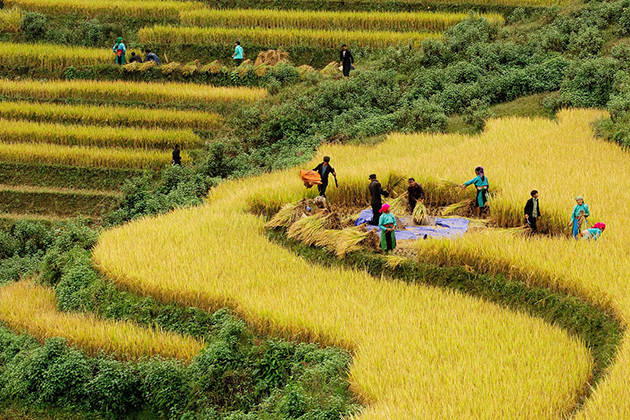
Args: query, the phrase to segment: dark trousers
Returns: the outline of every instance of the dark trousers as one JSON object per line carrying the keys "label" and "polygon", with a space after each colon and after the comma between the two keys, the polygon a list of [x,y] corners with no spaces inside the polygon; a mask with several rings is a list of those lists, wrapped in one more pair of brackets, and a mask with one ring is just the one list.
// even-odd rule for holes
{"label": "dark trousers", "polygon": [[536,234],[538,230],[537,229],[537,218],[529,217],[528,219],[532,234]]}
{"label": "dark trousers", "polygon": [[350,72],[351,68],[351,65],[349,64],[347,65],[344,63],[342,68],[343,74],[345,77],[349,77]]}
{"label": "dark trousers", "polygon": [[392,235],[395,233],[392,231],[386,231],[381,233],[385,235],[387,251],[392,250],[393,250],[393,246]]}
{"label": "dark trousers", "polygon": [[124,54],[120,56],[117,55],[116,58],[116,64],[120,65],[124,65],[125,63],[125,56]]}
{"label": "dark trousers", "polygon": [[236,67],[239,67],[241,64],[243,60],[244,59],[235,59]]}
{"label": "dark trousers", "polygon": [[411,209],[411,213],[413,214],[413,212],[415,209],[417,201],[413,200],[415,201],[409,200],[409,204]]}
{"label": "dark trousers", "polygon": [[374,206],[372,206],[373,214],[373,218],[371,224],[375,226],[378,226],[380,217],[380,210],[381,206],[380,205],[376,207]]}
{"label": "dark trousers", "polygon": [[321,183],[323,184],[318,184],[319,195],[325,197],[325,193],[327,188],[328,183]]}

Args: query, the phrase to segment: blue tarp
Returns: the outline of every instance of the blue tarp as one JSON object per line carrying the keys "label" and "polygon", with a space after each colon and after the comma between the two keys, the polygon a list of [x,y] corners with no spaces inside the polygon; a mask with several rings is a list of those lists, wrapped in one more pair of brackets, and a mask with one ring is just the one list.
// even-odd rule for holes
{"label": "blue tarp", "polygon": [[[406,230],[395,230],[396,240],[417,239],[423,239],[425,235],[432,238],[455,238],[461,236],[468,230],[469,220],[464,218],[435,218],[435,226],[407,226]],[[369,223],[372,219],[372,209],[366,209],[361,212],[355,224],[357,226],[365,223]],[[367,226],[374,230],[378,228],[375,226]],[[380,228],[377,233],[380,237]]]}

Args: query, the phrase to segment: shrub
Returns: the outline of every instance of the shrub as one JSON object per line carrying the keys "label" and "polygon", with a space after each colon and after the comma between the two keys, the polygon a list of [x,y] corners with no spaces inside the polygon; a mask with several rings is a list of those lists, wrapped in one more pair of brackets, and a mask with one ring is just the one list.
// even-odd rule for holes
{"label": "shrub", "polygon": [[21,22],[21,30],[26,41],[34,42],[39,41],[43,41],[46,35],[48,28],[48,24],[46,16],[40,13],[34,12],[25,12],[22,17]]}

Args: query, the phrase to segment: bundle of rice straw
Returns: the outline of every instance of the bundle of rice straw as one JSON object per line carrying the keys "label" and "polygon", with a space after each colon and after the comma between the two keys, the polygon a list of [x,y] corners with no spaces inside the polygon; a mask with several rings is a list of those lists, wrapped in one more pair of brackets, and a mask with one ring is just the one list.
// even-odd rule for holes
{"label": "bundle of rice straw", "polygon": [[442,213],[443,216],[451,215],[456,214],[463,212],[467,213],[467,211],[474,202],[474,198],[468,198],[463,200],[445,207],[443,208]]}
{"label": "bundle of rice straw", "polygon": [[282,227],[286,228],[292,225],[297,220],[299,216],[296,211],[298,204],[297,202],[293,203],[288,203],[283,206],[265,226],[268,228],[278,228]]}
{"label": "bundle of rice straw", "polygon": [[438,181],[441,186],[448,188],[456,188],[460,186],[461,185],[453,181],[440,178],[438,178]]}
{"label": "bundle of rice straw", "polygon": [[423,222],[427,216],[427,209],[425,205],[420,201],[417,201],[414,209],[412,214],[412,218],[415,224],[420,225],[422,225]]}
{"label": "bundle of rice straw", "polygon": [[368,236],[369,232],[363,230],[356,227],[352,227],[341,230],[326,230],[321,233],[314,245],[324,247],[335,253],[336,256],[343,259],[348,253],[360,250],[361,248],[361,244]]}
{"label": "bundle of rice straw", "polygon": [[300,241],[306,245],[312,245],[321,238],[320,233],[325,230],[325,219],[319,215],[309,216],[303,217],[290,226],[287,232],[287,237]]}
{"label": "bundle of rice straw", "polygon": [[154,61],[150,60],[143,63],[139,66],[139,71],[144,72],[148,70],[157,66],[157,63]]}
{"label": "bundle of rice straw", "polygon": [[386,201],[390,206],[390,212],[396,216],[409,215],[408,193],[406,192],[393,199],[387,200]]}
{"label": "bundle of rice straw", "polygon": [[203,66],[200,70],[202,72],[206,72],[214,74],[221,72],[223,66],[222,65],[218,60],[215,60]]}

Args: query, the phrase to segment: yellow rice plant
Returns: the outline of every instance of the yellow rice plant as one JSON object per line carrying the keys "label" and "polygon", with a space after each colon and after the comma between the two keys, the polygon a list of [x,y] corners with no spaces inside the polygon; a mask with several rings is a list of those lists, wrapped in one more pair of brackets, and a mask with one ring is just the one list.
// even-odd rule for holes
{"label": "yellow rice plant", "polygon": [[113,63],[114,58],[113,54],[109,54],[101,49],[74,46],[71,48],[62,45],[44,44],[28,44],[4,42],[0,42],[0,48],[3,52],[0,55],[0,65],[11,67],[39,67],[51,70],[62,69],[72,66],[88,66],[102,64]]}
{"label": "yellow rice plant", "polygon": [[53,337],[64,337],[72,344],[91,354],[95,354],[102,350],[125,359],[138,359],[145,356],[159,355],[189,361],[203,348],[204,343],[189,337],[185,337],[173,332],[141,327],[132,323],[123,321],[112,321],[100,319],[90,314],[58,311],[56,297],[53,289],[35,284],[29,281],[20,281],[0,288],[0,319],[13,329],[27,331],[41,341]]}
{"label": "yellow rice plant", "polygon": [[[53,144],[40,144],[26,143],[16,144],[0,142],[0,161],[53,164],[76,166],[84,166],[116,168],[159,169],[171,163],[171,151],[121,149],[100,148],[77,146],[65,146]],[[187,153],[182,152],[182,163],[186,164],[192,162]]]}
{"label": "yellow rice plant", "polygon": [[9,8],[5,7],[0,10],[0,32],[5,33],[17,33],[21,31],[21,20],[24,13],[18,8]]}
{"label": "yellow rice plant", "polygon": [[93,101],[141,102],[147,104],[170,104],[174,103],[193,106],[206,105],[222,102],[232,102],[237,101],[252,102],[266,97],[267,93],[266,89],[258,88],[232,87],[218,87],[188,83],[162,83],[111,81],[76,80],[68,81],[36,81],[32,80],[14,81],[6,79],[0,79],[0,95],[22,98],[26,97],[40,99],[64,99],[75,98]]}
{"label": "yellow rice plant", "polygon": [[318,46],[329,48],[338,48],[341,44],[345,43],[351,46],[372,47],[378,48],[406,44],[419,45],[422,40],[429,38],[438,38],[440,34],[433,32],[410,32],[370,31],[318,29],[275,28],[268,29],[263,27],[253,28],[237,28],[215,27],[210,28],[196,27],[179,27],[158,25],[153,27],[145,27],[138,32],[138,37],[143,43],[178,44],[231,43],[238,38],[243,44],[258,45],[270,47],[302,45]]}
{"label": "yellow rice plant", "polygon": [[224,119],[218,113],[197,111],[183,111],[164,109],[145,109],[137,107],[127,107],[103,106],[56,104],[19,101],[12,102],[6,101],[0,103],[0,118],[11,119],[24,119],[32,121],[92,124],[97,125],[107,125],[115,127],[170,128],[204,130],[213,130],[221,127],[224,123]]}
{"label": "yellow rice plant", "polygon": [[202,3],[191,1],[149,0],[100,0],[96,1],[90,0],[4,0],[6,6],[18,6],[25,10],[40,12],[46,14],[73,14],[94,17],[103,15],[120,17],[125,16],[147,18],[176,18],[181,11],[192,10],[202,7]]}
{"label": "yellow rice plant", "polygon": [[[471,15],[464,13],[419,12],[407,13],[381,12],[315,11],[260,9],[203,9],[180,12],[181,23],[188,26],[286,28],[316,29],[339,28],[350,28],[354,30],[373,31],[428,31],[441,32],[465,19]],[[482,15],[492,22],[503,23],[503,17],[498,14]]]}
{"label": "yellow rice plant", "polygon": [[[142,220],[105,232],[93,253],[98,268],[121,286],[160,299],[209,309],[228,305],[260,330],[278,332],[289,338],[304,339],[345,346],[355,354],[350,373],[352,389],[369,404],[357,419],[556,419],[571,416],[590,377],[591,362],[587,351],[575,338],[541,320],[454,292],[374,278],[361,271],[313,265],[268,240],[264,232],[264,221],[250,212],[252,205],[276,208],[304,197],[304,188],[293,169],[254,178],[224,183],[211,192],[206,206],[178,211],[152,219]],[[361,197],[367,189],[367,174],[413,174],[429,191],[441,178],[465,181],[477,164],[484,166],[495,194],[493,217],[504,218],[519,215],[532,187],[541,190],[541,206],[550,226],[571,210],[572,189],[596,184],[604,190],[590,197],[605,203],[609,194],[619,197],[600,218],[615,224],[629,209],[625,198],[630,186],[630,166],[627,156],[618,147],[593,140],[587,123],[601,113],[590,111],[562,112],[558,121],[511,119],[489,122],[487,132],[478,138],[461,135],[394,135],[376,147],[328,146],[320,152],[332,157],[347,186],[329,191],[329,201]],[[628,244],[622,233],[607,232],[597,243],[578,243],[562,238],[525,239],[521,236],[484,233],[455,241],[419,241],[422,257],[443,264],[458,264],[462,261],[481,269],[489,265],[510,273],[510,267],[554,289],[563,285],[589,300],[622,314],[624,306],[630,311]],[[629,419],[630,345],[625,341],[609,377],[601,384],[579,418]],[[608,252],[594,258],[595,266],[581,252],[598,252],[602,246]],[[566,152],[576,145],[575,160],[565,162]],[[540,143],[564,153],[540,153]],[[607,183],[610,165],[620,170]],[[575,161],[594,170],[581,171]],[[316,233],[321,229],[313,224],[308,228]]]}
{"label": "yellow rice plant", "polygon": [[10,120],[0,118],[0,138],[6,143],[47,143],[73,146],[77,145],[86,146],[132,148],[155,148],[160,149],[171,148],[177,144],[187,149],[201,147],[202,141],[196,134],[189,130],[172,130],[133,128],[122,128],[85,125],[71,125]]}

